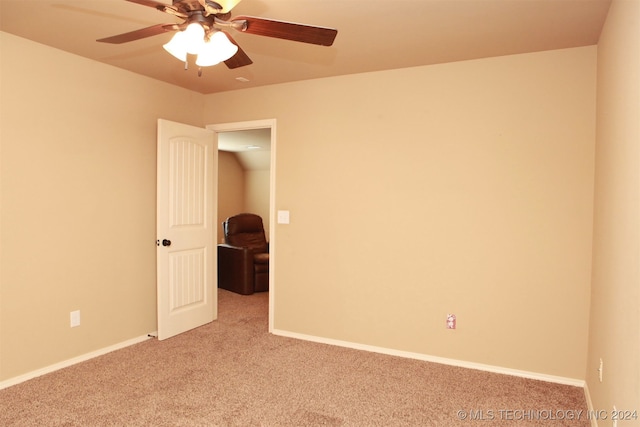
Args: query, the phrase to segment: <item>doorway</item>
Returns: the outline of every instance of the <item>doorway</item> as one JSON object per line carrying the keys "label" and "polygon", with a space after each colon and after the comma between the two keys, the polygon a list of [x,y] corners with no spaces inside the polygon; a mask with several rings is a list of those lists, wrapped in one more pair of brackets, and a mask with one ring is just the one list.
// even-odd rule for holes
{"label": "doorway", "polygon": [[[219,188],[219,197],[227,197],[231,205],[242,206],[242,211],[252,211],[262,216],[264,220],[265,230],[270,246],[269,285],[269,333],[273,331],[275,284],[276,253],[275,248],[275,183],[276,123],[275,119],[207,125],[207,129],[215,131],[219,141],[219,165],[220,173],[224,173],[223,157],[234,157],[238,163],[239,167],[243,169],[242,178],[246,190],[241,192],[240,200],[234,200],[234,191],[226,194],[224,188]],[[217,218],[219,231],[218,235],[222,238],[221,222],[228,216],[237,213],[237,208],[231,206],[230,211],[226,212],[224,207],[219,210],[221,218]],[[240,174],[231,166],[230,173]],[[219,182],[220,186],[225,185],[223,179]]]}

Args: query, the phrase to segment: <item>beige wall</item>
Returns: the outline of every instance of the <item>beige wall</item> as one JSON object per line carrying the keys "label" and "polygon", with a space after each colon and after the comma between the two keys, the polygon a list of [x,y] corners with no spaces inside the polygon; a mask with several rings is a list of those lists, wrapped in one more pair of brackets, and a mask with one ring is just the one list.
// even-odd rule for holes
{"label": "beige wall", "polygon": [[[588,47],[334,78],[203,96],[0,33],[2,93],[0,139],[0,381],[155,330],[155,129],[157,117],[198,125],[276,118],[278,122],[276,209],[291,210],[291,224],[277,227],[276,329],[571,378],[585,378],[587,346],[594,160],[596,47]],[[69,329],[69,310],[82,310],[82,327]],[[448,312],[458,314],[458,330],[446,331],[443,323]],[[36,67],[35,60],[48,63],[46,73]],[[243,103],[247,95],[262,102]]]}
{"label": "beige wall", "polygon": [[[640,1],[613,1],[598,47],[598,97],[595,196],[593,275],[592,283],[587,384],[595,408],[610,411],[614,405],[621,410],[640,410],[640,144]],[[600,358],[604,361],[603,382],[599,382],[597,370]],[[628,424],[618,424],[640,426],[640,419]],[[611,425],[610,420],[599,425]]]}
{"label": "beige wall", "polygon": [[[291,211],[291,224],[276,227],[275,328],[279,330],[576,379],[585,377],[590,286],[594,164],[596,47],[588,47],[316,80],[206,96],[205,122],[218,123],[277,118],[276,207]],[[458,330],[445,329],[446,313],[458,314]],[[261,102],[243,103],[247,97]]]}
{"label": "beige wall", "polygon": [[218,241],[224,242],[224,234],[222,230],[222,222],[229,217],[245,210],[245,172],[241,164],[233,152],[219,151],[218,164],[218,217],[217,221],[218,225]]}
{"label": "beige wall", "polygon": [[[4,33],[0,33],[1,59],[1,154],[0,173],[1,181],[0,239],[2,246],[0,262],[0,381],[156,331],[155,205],[156,201],[156,120],[162,118],[202,126],[203,99],[201,95],[62,52]],[[81,309],[81,327],[69,328],[69,312]]]}
{"label": "beige wall", "polygon": [[267,237],[269,239],[270,202],[270,170],[245,170],[246,185],[245,200],[245,210],[261,216]]}

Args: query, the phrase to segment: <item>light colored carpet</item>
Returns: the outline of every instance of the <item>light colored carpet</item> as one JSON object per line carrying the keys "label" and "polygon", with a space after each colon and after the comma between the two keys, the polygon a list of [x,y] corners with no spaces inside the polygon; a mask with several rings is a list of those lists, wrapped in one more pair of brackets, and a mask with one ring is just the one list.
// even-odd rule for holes
{"label": "light colored carpet", "polygon": [[219,320],[165,341],[150,340],[34,379],[0,391],[0,426],[429,426],[589,426],[583,389],[579,388],[349,349],[271,335],[267,333],[268,293],[243,296],[219,290]]}

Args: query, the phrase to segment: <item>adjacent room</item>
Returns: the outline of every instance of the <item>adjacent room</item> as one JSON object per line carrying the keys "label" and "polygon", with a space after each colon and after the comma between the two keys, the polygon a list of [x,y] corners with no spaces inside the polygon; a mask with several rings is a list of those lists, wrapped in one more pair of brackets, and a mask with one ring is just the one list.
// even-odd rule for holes
{"label": "adjacent room", "polygon": [[[190,53],[185,65],[163,49],[188,14],[182,4],[160,10],[156,1],[1,0],[0,7],[0,386],[2,392],[72,366],[83,367],[104,355],[126,354],[141,345],[181,346],[184,334],[162,341],[152,338],[158,329],[158,234],[157,230],[158,118],[210,131],[220,141],[227,130],[269,124],[268,172],[241,165],[241,157],[223,150],[215,155],[219,207],[209,218],[216,227],[211,244],[221,243],[220,223],[235,210],[260,210],[270,242],[270,290],[247,298],[222,292],[206,335],[195,329],[197,349],[207,343],[219,350],[236,340],[225,328],[238,312],[222,303],[250,302],[239,329],[268,313],[260,343],[267,349],[296,349],[299,345],[330,346],[337,355],[323,359],[312,349],[309,367],[330,370],[336,358],[353,359],[351,351],[369,355],[362,367],[374,366],[373,357],[394,357],[406,362],[427,377],[431,364],[464,371],[465,381],[479,389],[488,373],[578,390],[584,406],[602,416],[590,425],[612,426],[614,410],[626,412],[618,427],[640,425],[640,116],[640,0],[437,0],[389,2],[375,1],[262,0],[222,1],[232,12],[216,15],[214,1],[183,0],[189,8],[204,8],[200,18],[228,34],[239,50],[219,65],[199,67]],[[259,17],[338,29],[332,46],[260,36]],[[293,414],[305,425],[354,425],[351,419],[300,411]],[[96,40],[148,27],[149,37],[121,44],[100,43]],[[431,425],[455,425],[448,412]],[[248,404],[234,401],[233,409],[244,414]],[[287,212],[287,222],[279,222],[277,212]],[[242,180],[243,196],[233,189]],[[203,357],[183,350],[182,357]],[[371,385],[384,394],[385,384]]]}

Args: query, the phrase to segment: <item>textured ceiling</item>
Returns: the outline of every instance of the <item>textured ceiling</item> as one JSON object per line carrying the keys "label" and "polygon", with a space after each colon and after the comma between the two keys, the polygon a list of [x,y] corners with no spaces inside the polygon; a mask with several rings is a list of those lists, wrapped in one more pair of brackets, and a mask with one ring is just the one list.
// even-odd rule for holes
{"label": "textured ceiling", "polygon": [[171,38],[171,32],[120,45],[97,43],[98,39],[161,23],[178,23],[180,19],[149,7],[121,0],[0,0],[0,30],[31,40],[205,94],[315,78],[425,65],[495,56],[583,46],[596,44],[611,0],[271,0],[242,0],[233,10],[233,15],[248,15],[335,28],[339,32],[332,47],[324,47],[235,32],[233,36],[253,61],[252,65],[231,70],[223,64],[206,68],[200,78],[194,63],[186,72],[183,64],[164,51],[161,46]]}

